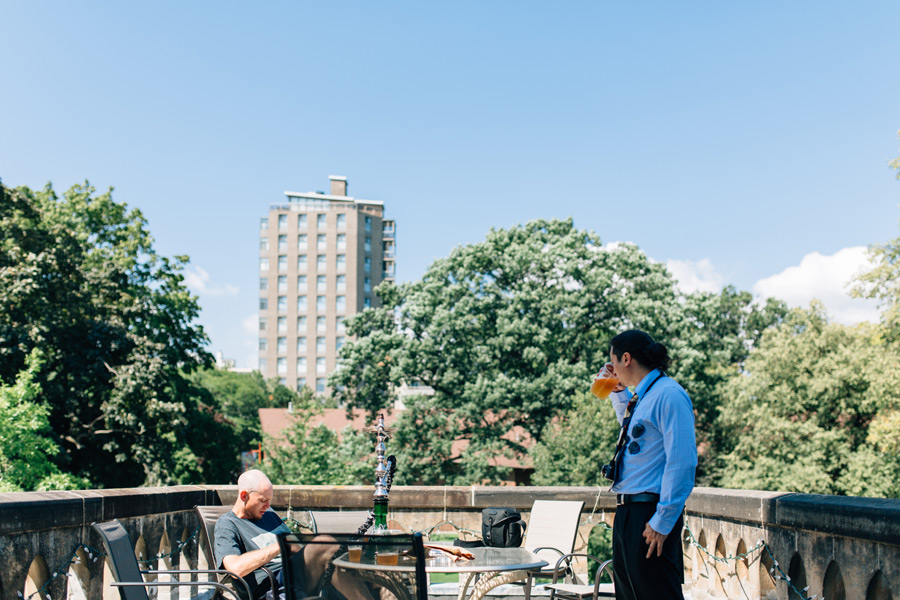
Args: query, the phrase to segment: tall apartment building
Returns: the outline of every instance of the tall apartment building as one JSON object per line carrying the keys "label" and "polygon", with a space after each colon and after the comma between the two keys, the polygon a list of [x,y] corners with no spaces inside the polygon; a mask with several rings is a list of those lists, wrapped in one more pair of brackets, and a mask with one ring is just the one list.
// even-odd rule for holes
{"label": "tall apartment building", "polygon": [[283,384],[298,388],[307,385],[317,393],[326,393],[327,376],[335,369],[338,353],[347,336],[344,322],[347,317],[379,303],[372,290],[384,280],[393,280],[395,269],[395,222],[384,218],[384,202],[358,199],[348,196],[346,176],[330,176],[330,194],[319,192],[298,193],[286,191],[286,202],[272,205],[260,224],[259,369],[266,377],[278,377]]}

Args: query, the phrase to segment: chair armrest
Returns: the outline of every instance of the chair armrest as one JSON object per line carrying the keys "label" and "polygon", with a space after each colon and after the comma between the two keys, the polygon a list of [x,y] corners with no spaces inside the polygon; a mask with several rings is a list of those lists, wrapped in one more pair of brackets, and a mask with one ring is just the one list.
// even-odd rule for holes
{"label": "chair armrest", "polygon": [[279,588],[275,574],[270,570],[264,566],[260,567],[260,569],[265,572],[270,581],[271,587],[272,592],[273,590],[273,598],[278,598],[278,594]]}
{"label": "chair armrest", "polygon": [[555,566],[552,583],[556,584],[562,563],[565,562],[567,567],[571,564],[572,558],[581,557],[588,559],[601,564],[598,574],[595,578],[598,583],[599,581],[599,573],[608,567],[613,561],[602,561],[596,556],[584,553],[571,553],[563,555],[559,558]]}
{"label": "chair armrest", "polygon": [[613,560],[607,560],[601,564],[597,571],[596,570],[594,585],[595,589],[597,589],[600,583],[600,580],[604,571],[609,571],[609,577],[612,582],[613,580],[613,575],[611,571],[612,565]]}
{"label": "chair armrest", "polygon": [[207,574],[228,575],[243,587],[247,594],[246,599],[252,598],[249,586],[245,580],[235,573],[224,569],[195,569],[193,570],[142,570],[141,574],[151,574],[155,575],[162,574]]}
{"label": "chair armrest", "polygon": [[229,594],[233,595],[236,600],[242,600],[235,590],[223,584],[216,582],[193,582],[111,582],[110,587],[183,587],[188,586],[194,587],[205,586],[210,586],[215,587]]}

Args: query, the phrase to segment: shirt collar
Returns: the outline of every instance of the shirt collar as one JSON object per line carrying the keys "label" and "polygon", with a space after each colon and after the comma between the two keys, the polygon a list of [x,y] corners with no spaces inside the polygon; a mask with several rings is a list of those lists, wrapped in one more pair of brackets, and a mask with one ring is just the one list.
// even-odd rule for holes
{"label": "shirt collar", "polygon": [[639,398],[643,398],[644,393],[653,381],[660,375],[660,371],[658,369],[654,369],[644,377],[641,381],[635,388],[635,394],[637,394]]}

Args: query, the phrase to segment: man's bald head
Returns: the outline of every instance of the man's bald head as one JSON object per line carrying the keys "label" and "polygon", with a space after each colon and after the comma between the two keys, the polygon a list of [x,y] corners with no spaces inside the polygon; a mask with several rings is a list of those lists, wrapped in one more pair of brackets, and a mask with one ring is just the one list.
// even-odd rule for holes
{"label": "man's bald head", "polygon": [[245,472],[238,478],[238,491],[259,492],[271,488],[272,484],[266,475],[260,470],[253,469]]}

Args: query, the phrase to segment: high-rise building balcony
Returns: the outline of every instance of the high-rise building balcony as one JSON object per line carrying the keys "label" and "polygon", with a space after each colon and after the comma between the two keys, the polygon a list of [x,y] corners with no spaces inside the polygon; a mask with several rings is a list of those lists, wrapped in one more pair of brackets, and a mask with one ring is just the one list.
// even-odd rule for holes
{"label": "high-rise building balcony", "polygon": [[[706,488],[696,488],[686,504],[684,531],[679,532],[683,548],[687,597],[695,599],[783,599],[822,597],[831,600],[885,600],[900,597],[900,500]],[[231,505],[236,501],[237,486],[182,486],[165,488],[13,493],[0,495],[0,545],[3,565],[0,569],[0,600],[19,600],[41,590],[41,598],[95,599],[116,597],[96,549],[103,547],[89,525],[94,521],[121,520],[137,553],[143,558],[142,568],[208,568],[215,562],[198,545],[199,525],[193,509],[194,505]],[[482,508],[503,505],[519,509],[526,520],[533,500],[581,500],[585,503],[575,550],[584,551],[589,532],[596,527],[609,528],[615,517],[615,496],[602,487],[571,487],[397,486],[390,492],[389,527],[409,531],[459,530],[461,537],[480,530]],[[307,510],[371,509],[373,488],[366,486],[276,486],[272,507],[282,516],[309,526]],[[521,587],[508,595],[521,598]],[[444,598],[436,587],[432,599]],[[531,597],[545,596],[539,587]]]}

